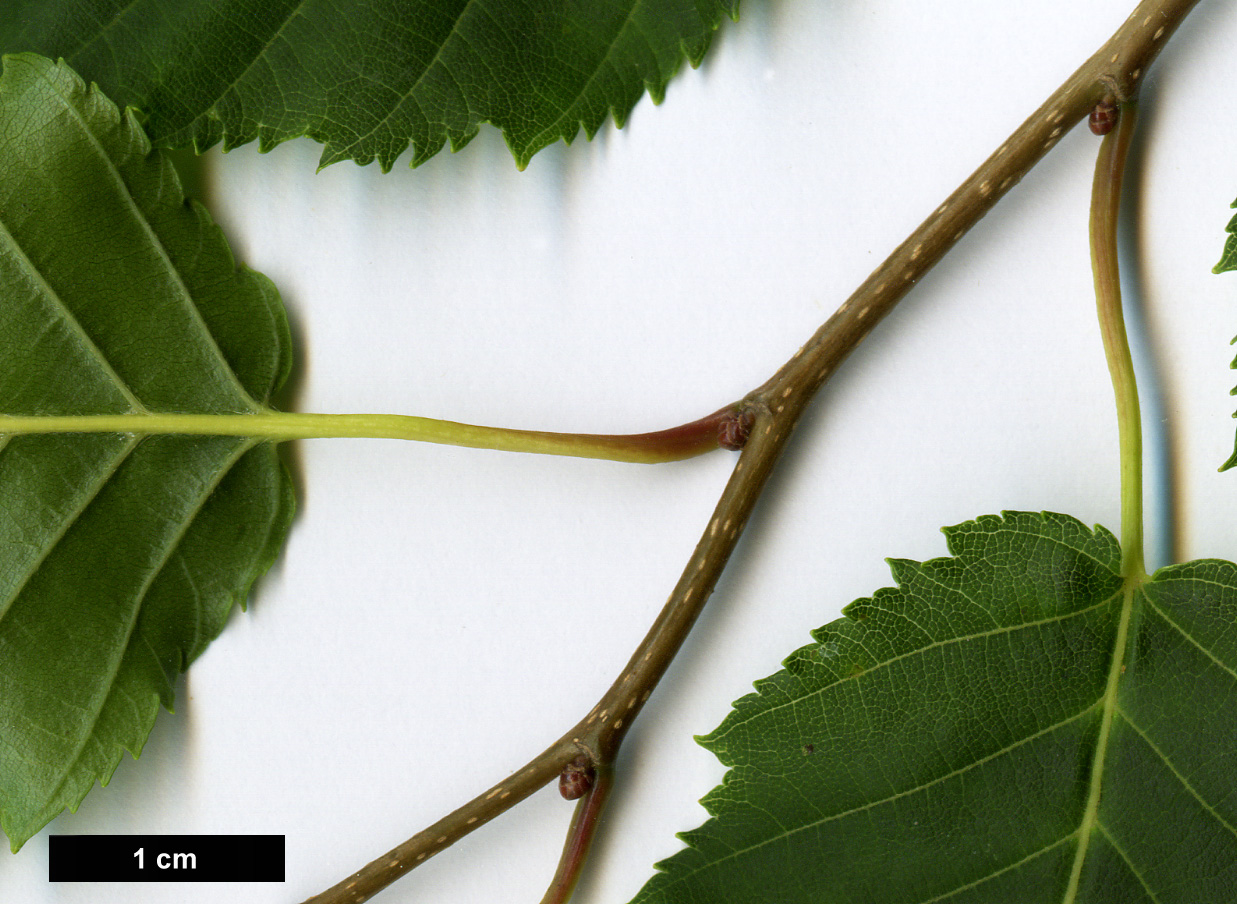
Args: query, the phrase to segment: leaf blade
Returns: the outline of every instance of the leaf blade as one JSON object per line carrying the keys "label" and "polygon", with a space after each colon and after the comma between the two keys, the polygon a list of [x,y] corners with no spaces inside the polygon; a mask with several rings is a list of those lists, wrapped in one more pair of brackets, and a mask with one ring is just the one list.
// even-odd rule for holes
{"label": "leaf blade", "polygon": [[[1214,266],[1212,272],[1216,274],[1237,270],[1237,214],[1226,225],[1227,236],[1220,260]],[[1220,467],[1219,471],[1225,471],[1237,464],[1237,445],[1235,445],[1234,452]],[[1230,368],[1237,368],[1237,358],[1230,364]],[[1234,201],[1231,207],[1237,207],[1237,201]],[[1231,393],[1237,395],[1237,387]],[[1237,342],[1237,337],[1232,341]]]}
{"label": "leaf blade", "polygon": [[376,159],[385,172],[411,143],[414,167],[435,155],[447,141],[456,151],[469,143],[484,121],[500,127],[520,169],[541,149],[561,139],[570,144],[581,127],[591,139],[610,115],[620,127],[646,89],[657,103],[684,60],[698,65],[723,14],[737,18],[738,0],[583,0],[571,3],[528,4],[489,0],[424,1],[395,5],[359,0],[344,4],[302,0],[232,2],[143,0],[123,6],[106,0],[49,3],[30,0],[0,24],[0,50],[27,50],[65,59],[120,102],[146,111],[148,130],[157,146],[206,148],[222,141],[226,150],[258,138],[262,150],[303,134],[324,144],[321,167],[349,158],[363,165]]}
{"label": "leaf blade", "polygon": [[[1165,680],[1164,668],[1180,659],[1161,626],[1152,633],[1153,604],[1204,619],[1207,637],[1234,643],[1227,619],[1237,615],[1237,566],[1205,562],[1163,571],[1131,596],[1129,639],[1121,644],[1123,586],[1115,539],[1062,516],[1007,513],[947,529],[952,558],[923,563],[893,562],[898,585],[846,607],[846,617],[813,633],[815,643],[792,654],[782,671],[762,681],[702,743],[731,768],[722,785],[703,800],[711,820],[683,837],[688,847],[660,864],[636,902],[779,900],[785,902],[1064,901],[1220,901],[1237,865],[1237,849],[1179,800],[1189,793],[1178,788],[1161,806],[1139,807],[1150,798],[1129,717],[1130,700],[1161,715],[1155,727],[1171,726],[1172,756],[1186,756],[1206,805],[1225,819],[1237,802],[1237,745],[1225,713],[1237,712],[1237,693],[1200,695],[1196,705]],[[1225,586],[1208,599],[1182,587],[1221,570]],[[1202,858],[1168,854],[1191,830]],[[1093,763],[1103,732],[1108,731],[1107,755]],[[992,613],[995,624],[976,632],[982,611]],[[1191,734],[1205,722],[1210,733]]]}
{"label": "leaf blade", "polygon": [[[4,437],[0,450],[0,636],[0,818],[15,850],[63,807],[74,809],[97,780],[106,784],[125,750],[139,754],[160,705],[171,708],[174,677],[220,632],[227,614],[271,563],[292,518],[290,482],[272,447],[244,437],[179,437],[138,434],[30,435]],[[288,329],[276,291],[264,277],[237,267],[220,233],[200,206],[186,204],[170,165],[151,149],[139,126],[65,67],[34,56],[5,57],[0,86],[0,300],[0,416],[171,412],[230,413],[259,411],[282,382],[290,364]]]}

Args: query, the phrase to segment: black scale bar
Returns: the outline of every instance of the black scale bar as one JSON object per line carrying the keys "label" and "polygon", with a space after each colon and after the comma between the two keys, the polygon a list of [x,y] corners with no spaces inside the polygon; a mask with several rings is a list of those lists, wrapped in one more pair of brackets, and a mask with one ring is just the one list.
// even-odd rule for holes
{"label": "black scale bar", "polygon": [[283,882],[285,878],[285,835],[50,835],[49,840],[49,882]]}

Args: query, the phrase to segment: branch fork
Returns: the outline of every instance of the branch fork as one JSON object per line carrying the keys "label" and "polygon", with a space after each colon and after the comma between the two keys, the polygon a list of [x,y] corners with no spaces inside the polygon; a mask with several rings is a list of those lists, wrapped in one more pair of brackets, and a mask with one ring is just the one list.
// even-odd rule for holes
{"label": "branch fork", "polygon": [[[1135,95],[1149,65],[1198,0],[1143,0],[1116,33],[1054,93],[862,283],[800,350],[763,385],[731,407],[713,427],[718,446],[742,449],[735,468],[692,556],[662,611],[614,684],[583,719],[520,770],[306,904],[358,904],[412,868],[555,779],[581,791],[560,864],[543,904],[561,904],[569,898],[613,782],[613,767],[620,743],[690,630],[712,592],[799,417],[819,389],[857,345],[935,263],[1081,119],[1093,114],[1104,129],[1109,107]],[[591,767],[594,774],[591,784],[583,778]]]}

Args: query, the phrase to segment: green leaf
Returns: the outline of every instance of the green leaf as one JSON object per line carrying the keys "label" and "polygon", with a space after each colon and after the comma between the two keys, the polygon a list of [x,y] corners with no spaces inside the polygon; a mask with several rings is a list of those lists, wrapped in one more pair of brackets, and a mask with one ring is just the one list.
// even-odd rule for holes
{"label": "green leaf", "polygon": [[269,567],[285,536],[292,510],[290,482],[271,445],[248,438],[99,433],[5,435],[2,418],[157,412],[238,413],[259,411],[285,378],[290,362],[288,329],[276,290],[263,276],[237,267],[222,237],[200,205],[186,204],[171,165],[150,147],[137,122],[64,67],[30,54],[5,58],[0,90],[0,639],[0,820],[15,849],[65,807],[75,809],[96,779],[106,784],[126,749],[138,755],[161,704],[171,708],[174,679],[220,631],[234,602],[243,602],[254,579]]}
{"label": "green leaf", "polygon": [[1060,515],[1006,512],[945,530],[953,557],[926,562],[890,561],[898,586],[852,604],[749,695],[703,743],[732,769],[704,802],[713,820],[683,836],[689,847],[662,863],[636,902],[898,902],[902,904],[997,902],[1221,904],[1237,889],[1237,565],[1206,560],[1163,569],[1146,582],[1121,580],[1118,544],[1111,534]]}
{"label": "green leaf", "polygon": [[[1229,234],[1220,260],[1213,269],[1213,273],[1217,274],[1230,271],[1237,270],[1237,216],[1234,216],[1227,225],[1226,230]],[[1233,455],[1218,469],[1223,471],[1237,465],[1237,446],[1235,446]],[[1229,366],[1237,370],[1237,358]],[[1233,388],[1230,394],[1237,395],[1237,388]],[[1230,206],[1237,208],[1237,200]],[[1237,337],[1232,341],[1237,343]],[[1237,417],[1236,412],[1233,417]]]}
{"label": "green leaf", "polygon": [[[1237,270],[1237,214],[1226,225],[1226,230],[1228,234],[1220,261],[1213,267],[1213,273],[1217,274],[1230,271]],[[1237,201],[1234,201],[1229,207],[1237,208]]]}
{"label": "green leaf", "polygon": [[482,121],[500,127],[521,169],[537,151],[560,139],[570,143],[582,125],[590,139],[610,113],[620,127],[646,88],[657,103],[685,56],[696,66],[703,56],[723,13],[737,17],[738,0],[555,0],[531,3],[502,0],[251,0],[15,0],[0,19],[0,51],[32,51],[64,59],[120,103],[139,107],[148,117],[146,128],[156,145],[208,147],[223,140],[225,150],[258,138],[262,149],[305,134],[324,144],[321,166],[349,158],[364,164],[376,159],[386,171],[411,142],[414,166],[436,154],[447,140],[457,151],[476,135]]}

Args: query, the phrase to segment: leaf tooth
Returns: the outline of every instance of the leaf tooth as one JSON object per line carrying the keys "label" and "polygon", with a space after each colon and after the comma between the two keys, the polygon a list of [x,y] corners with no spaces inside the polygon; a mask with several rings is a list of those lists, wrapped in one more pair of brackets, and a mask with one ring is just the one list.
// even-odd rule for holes
{"label": "leaf tooth", "polygon": [[889,567],[894,581],[900,587],[904,587],[912,582],[914,578],[923,572],[924,563],[904,558],[889,557],[885,560]]}

